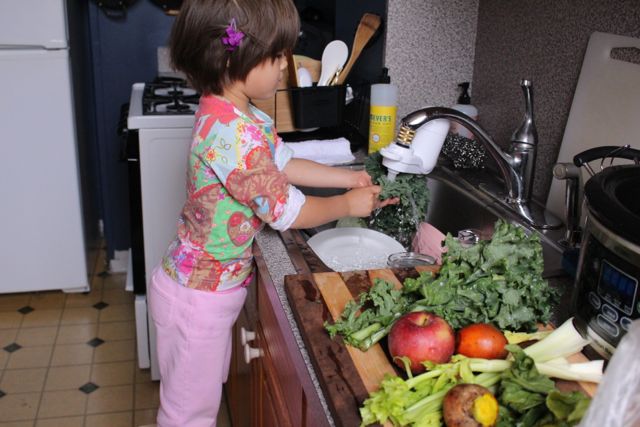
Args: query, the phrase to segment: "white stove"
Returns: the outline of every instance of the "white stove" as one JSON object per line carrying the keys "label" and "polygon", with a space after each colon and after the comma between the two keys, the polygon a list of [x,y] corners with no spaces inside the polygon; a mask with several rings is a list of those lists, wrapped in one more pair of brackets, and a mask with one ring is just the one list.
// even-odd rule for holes
{"label": "white stove", "polygon": [[135,83],[132,87],[127,125],[129,129],[158,128],[188,128],[193,126],[194,120],[194,114],[198,106],[199,96],[195,90],[186,86],[183,80],[177,79],[162,78],[162,83]]}
{"label": "white stove", "polygon": [[153,269],[159,262],[176,231],[177,218],[185,200],[187,163],[195,112],[199,101],[199,95],[182,80],[174,78],[160,78],[151,83],[135,83],[132,88],[127,124],[127,152],[129,171],[132,241],[130,270],[127,279],[135,293],[136,326],[139,368],[151,368],[151,377],[155,380],[160,379],[155,348],[155,330],[147,312],[146,291]]}

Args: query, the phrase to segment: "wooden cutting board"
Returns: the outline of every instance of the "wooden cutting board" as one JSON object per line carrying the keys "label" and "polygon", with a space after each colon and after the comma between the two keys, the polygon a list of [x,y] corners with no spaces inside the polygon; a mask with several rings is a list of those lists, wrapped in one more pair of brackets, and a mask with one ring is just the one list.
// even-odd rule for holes
{"label": "wooden cutting board", "polygon": [[[613,145],[619,146],[628,144],[633,148],[640,149],[640,39],[598,32],[594,32],[590,38],[583,62],[560,149],[557,162],[572,162],[575,155],[588,149],[600,146]],[[562,218],[564,210],[565,182],[553,178],[546,206],[550,211]],[[590,176],[583,170],[583,182]],[[613,164],[629,163],[625,160],[619,160]],[[592,165],[599,166],[595,161]]]}
{"label": "wooden cutting board", "polygon": [[[339,317],[348,301],[357,297],[360,293],[369,289],[375,278],[381,278],[393,283],[399,288],[406,277],[417,277],[420,271],[437,271],[440,266],[431,266],[418,269],[385,269],[337,273],[332,272],[292,275],[285,277],[284,283],[287,296],[306,348],[309,353],[322,390],[335,422],[339,426],[355,426],[360,424],[359,407],[369,394],[377,389],[385,374],[397,374],[384,348],[378,343],[365,352],[344,344],[342,338],[338,337],[332,340],[324,328],[324,321],[333,321]],[[591,395],[595,392],[595,385],[589,383],[581,388]],[[564,382],[560,388],[565,389],[578,389],[577,384]],[[577,354],[570,359],[575,362],[587,360],[583,355]]]}

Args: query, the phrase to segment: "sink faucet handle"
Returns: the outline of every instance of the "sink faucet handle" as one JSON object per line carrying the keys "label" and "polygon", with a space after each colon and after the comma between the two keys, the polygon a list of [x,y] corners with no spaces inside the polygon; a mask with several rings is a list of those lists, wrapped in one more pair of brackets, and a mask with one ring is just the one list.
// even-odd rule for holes
{"label": "sink faucet handle", "polygon": [[523,91],[525,102],[525,110],[523,119],[520,125],[512,135],[511,144],[527,144],[533,146],[537,145],[538,137],[534,120],[533,107],[533,89],[531,80],[526,79],[522,79],[520,85]]}

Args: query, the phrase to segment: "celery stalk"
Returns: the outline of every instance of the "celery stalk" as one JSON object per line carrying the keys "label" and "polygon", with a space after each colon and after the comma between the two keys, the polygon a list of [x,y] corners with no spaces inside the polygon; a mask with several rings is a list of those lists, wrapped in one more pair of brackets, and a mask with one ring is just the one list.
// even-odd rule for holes
{"label": "celery stalk", "polygon": [[602,380],[603,372],[604,360],[598,360],[581,363],[565,363],[567,364],[545,362],[539,363],[536,362],[536,367],[541,374],[554,378],[562,379],[572,381],[582,381],[598,383]]}
{"label": "celery stalk", "polygon": [[537,362],[544,362],[561,357],[565,357],[580,351],[591,342],[590,340],[584,339],[573,325],[573,318],[570,318],[545,338],[524,349],[526,354]]}

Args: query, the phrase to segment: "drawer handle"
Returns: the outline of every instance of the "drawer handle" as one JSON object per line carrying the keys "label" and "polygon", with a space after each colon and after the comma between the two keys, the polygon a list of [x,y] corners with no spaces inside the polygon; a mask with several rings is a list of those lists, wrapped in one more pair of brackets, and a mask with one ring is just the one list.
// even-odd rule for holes
{"label": "drawer handle", "polygon": [[241,344],[242,346],[246,346],[248,342],[253,341],[256,337],[256,336],[255,332],[251,331],[248,330],[243,327],[241,327],[240,335],[241,339]]}
{"label": "drawer handle", "polygon": [[244,355],[245,361],[248,365],[253,359],[262,357],[264,354],[263,350],[260,348],[256,348],[252,347],[248,344],[244,344]]}

